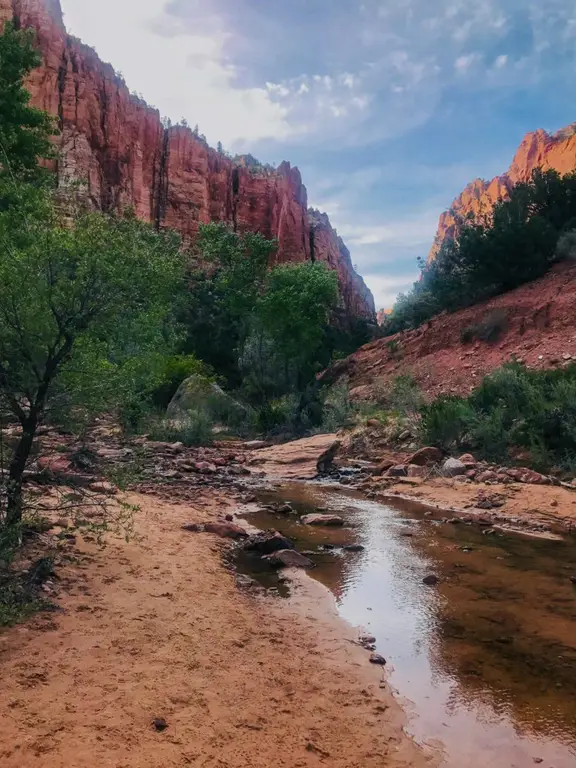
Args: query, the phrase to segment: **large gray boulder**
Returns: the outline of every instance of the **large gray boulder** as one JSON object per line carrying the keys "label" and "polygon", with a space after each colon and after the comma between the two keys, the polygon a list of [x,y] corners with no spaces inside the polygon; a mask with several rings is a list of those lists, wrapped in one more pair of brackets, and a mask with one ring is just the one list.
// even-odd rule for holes
{"label": "large gray boulder", "polygon": [[449,477],[455,477],[461,475],[465,475],[467,470],[466,465],[461,461],[455,458],[448,458],[442,466],[442,472],[444,476]]}
{"label": "large gray boulder", "polygon": [[247,416],[248,412],[244,406],[222,390],[216,383],[199,375],[192,375],[183,381],[167,408],[166,415],[168,419],[176,421],[185,419],[194,413],[203,412],[207,413],[214,422],[230,425],[238,424]]}

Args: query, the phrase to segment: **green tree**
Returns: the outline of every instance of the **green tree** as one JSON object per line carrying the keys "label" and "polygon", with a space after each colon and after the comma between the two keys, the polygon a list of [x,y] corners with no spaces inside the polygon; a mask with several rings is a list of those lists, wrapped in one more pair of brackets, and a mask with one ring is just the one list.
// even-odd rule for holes
{"label": "green tree", "polygon": [[160,356],[168,352],[176,334],[172,314],[175,297],[183,290],[183,263],[178,236],[157,232],[134,218],[114,219],[98,214],[79,215],[71,225],[63,227],[48,200],[32,214],[24,207],[13,208],[0,216],[0,398],[19,421],[23,431],[9,468],[6,523],[18,525],[22,514],[22,478],[39,424],[51,408],[51,399],[65,391],[72,406],[111,410],[129,390],[133,395]]}
{"label": "green tree", "polygon": [[285,264],[275,268],[268,274],[264,292],[259,301],[257,312],[263,329],[275,343],[285,362],[286,371],[292,365],[296,367],[298,388],[302,388],[312,375],[325,337],[325,332],[331,311],[338,301],[338,282],[336,273],[319,263]]}
{"label": "green tree", "polygon": [[[40,65],[41,59],[33,44],[33,31],[16,31],[12,22],[7,22],[0,37],[0,167],[2,171],[0,175],[0,192],[2,199],[7,192],[6,184],[15,178],[37,181],[41,172],[38,166],[38,158],[48,158],[52,156],[52,147],[49,136],[54,133],[54,125],[51,117],[44,112],[30,106],[30,96],[24,85],[24,79],[33,69]],[[12,186],[8,186],[8,191],[14,191]]]}
{"label": "green tree", "polygon": [[197,245],[198,269],[191,275],[190,298],[185,320],[188,330],[186,351],[190,351],[209,364],[233,385],[239,384],[238,360],[241,356],[250,331],[256,304],[264,286],[268,264],[276,248],[276,243],[255,232],[240,234],[233,231],[224,223],[211,223],[200,227]]}

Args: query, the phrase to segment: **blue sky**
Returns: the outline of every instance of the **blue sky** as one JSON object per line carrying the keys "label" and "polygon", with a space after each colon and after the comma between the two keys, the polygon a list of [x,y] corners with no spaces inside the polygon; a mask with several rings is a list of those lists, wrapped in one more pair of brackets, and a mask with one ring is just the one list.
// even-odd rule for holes
{"label": "blue sky", "polygon": [[197,123],[213,145],[220,140],[229,151],[249,151],[263,161],[277,164],[285,158],[301,168],[311,204],[326,211],[349,247],[354,262],[375,294],[377,306],[390,306],[397,293],[410,287],[417,275],[416,257],[428,254],[439,215],[468,182],[479,176],[489,178],[506,169],[524,133],[540,127],[553,131],[576,120],[576,4],[571,0],[290,0],[82,0],[61,0],[68,27],[122,72],[129,86],[176,121],[184,116],[191,125]]}

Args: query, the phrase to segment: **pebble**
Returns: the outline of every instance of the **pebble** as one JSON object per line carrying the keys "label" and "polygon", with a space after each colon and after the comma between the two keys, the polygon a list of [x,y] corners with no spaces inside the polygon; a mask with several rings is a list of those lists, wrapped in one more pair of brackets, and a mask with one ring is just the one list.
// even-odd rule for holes
{"label": "pebble", "polygon": [[152,722],[152,725],[156,731],[161,732],[167,729],[168,725],[167,721],[163,718],[154,718]]}
{"label": "pebble", "polygon": [[385,658],[379,654],[377,653],[372,653],[370,656],[370,663],[383,666],[387,664],[387,662]]}
{"label": "pebble", "polygon": [[439,582],[439,577],[434,574],[429,574],[423,578],[423,583],[430,586],[437,585]]}

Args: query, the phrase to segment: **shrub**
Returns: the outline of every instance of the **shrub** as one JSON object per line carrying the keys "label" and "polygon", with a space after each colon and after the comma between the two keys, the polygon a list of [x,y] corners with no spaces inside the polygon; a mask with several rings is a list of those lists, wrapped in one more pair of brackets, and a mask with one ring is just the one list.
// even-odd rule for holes
{"label": "shrub", "polygon": [[423,442],[428,445],[437,446],[449,452],[466,444],[469,428],[473,419],[473,412],[465,400],[451,395],[446,395],[438,398],[430,404],[423,407],[422,412],[421,433]]}
{"label": "shrub", "polygon": [[200,446],[211,445],[213,438],[213,426],[207,411],[188,412],[185,418],[177,420],[170,420],[163,417],[149,419],[147,432],[151,439],[166,442],[181,442],[186,446]]}
{"label": "shrub", "polygon": [[556,260],[560,261],[565,260],[572,260],[576,259],[576,229],[570,229],[560,236],[556,247],[555,256]]}

